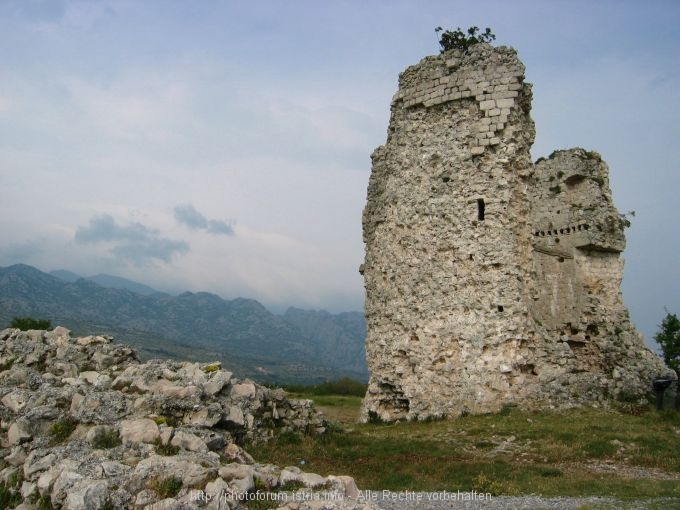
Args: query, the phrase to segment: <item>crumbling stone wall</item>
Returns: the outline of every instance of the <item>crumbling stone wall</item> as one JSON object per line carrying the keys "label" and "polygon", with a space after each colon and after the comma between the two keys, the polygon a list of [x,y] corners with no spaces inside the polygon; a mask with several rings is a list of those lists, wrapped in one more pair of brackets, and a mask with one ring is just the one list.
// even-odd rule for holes
{"label": "crumbling stone wall", "polygon": [[612,204],[607,168],[598,155],[578,149],[559,152],[534,166],[529,155],[535,132],[530,116],[531,86],[524,82],[524,67],[512,48],[477,44],[466,53],[454,51],[424,59],[400,74],[399,89],[393,100],[387,143],[375,150],[363,223],[366,256],[362,269],[366,285],[367,357],[371,376],[362,411],[362,419],[420,419],[499,410],[503,405],[518,404],[527,407],[559,406],[595,400],[603,401],[624,391],[640,394],[646,390],[651,377],[667,372],[656,355],[648,351],[630,322],[619,289],[622,274],[623,220]]}

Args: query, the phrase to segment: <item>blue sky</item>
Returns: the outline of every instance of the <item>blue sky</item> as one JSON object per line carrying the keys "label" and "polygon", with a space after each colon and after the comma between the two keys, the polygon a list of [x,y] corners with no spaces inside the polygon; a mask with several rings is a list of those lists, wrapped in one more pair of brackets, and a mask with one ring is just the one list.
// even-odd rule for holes
{"label": "blue sky", "polygon": [[390,100],[396,90],[399,71],[438,50],[434,27],[492,26],[499,44],[514,45],[527,67],[527,80],[534,84],[533,117],[538,129],[533,158],[576,145],[599,151],[610,166],[613,191],[619,211],[636,211],[628,236],[624,297],[639,328],[649,337],[667,309],[680,312],[678,253],[680,249],[678,191],[680,87],[680,3],[673,1],[489,1],[481,3],[446,1],[344,1],[0,0],[0,191],[0,265],[27,262],[44,270],[67,269],[86,275],[104,272],[130,277],[166,291],[207,290],[227,298],[252,296],[276,311],[289,305],[338,311],[363,307],[361,217],[373,148],[385,142]]}

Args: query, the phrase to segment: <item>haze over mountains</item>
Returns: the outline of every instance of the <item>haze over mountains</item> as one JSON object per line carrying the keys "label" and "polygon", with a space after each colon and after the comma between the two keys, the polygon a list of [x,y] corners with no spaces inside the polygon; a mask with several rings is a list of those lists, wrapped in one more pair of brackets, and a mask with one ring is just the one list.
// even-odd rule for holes
{"label": "haze over mountains", "polygon": [[333,314],[325,311],[312,311],[290,308],[282,315],[273,314],[256,300],[241,298],[225,300],[215,294],[186,292],[176,296],[162,293],[140,283],[109,275],[101,274],[85,278],[68,271],[53,271],[50,275],[28,265],[19,264],[0,269],[0,328],[7,326],[13,316],[29,316],[50,320],[53,325],[64,325],[78,335],[110,334],[118,341],[135,347],[143,358],[164,357],[200,361],[218,360],[241,377],[251,377],[259,381],[309,383],[348,376],[362,380],[367,379],[364,345],[366,330],[363,313],[357,312]]}

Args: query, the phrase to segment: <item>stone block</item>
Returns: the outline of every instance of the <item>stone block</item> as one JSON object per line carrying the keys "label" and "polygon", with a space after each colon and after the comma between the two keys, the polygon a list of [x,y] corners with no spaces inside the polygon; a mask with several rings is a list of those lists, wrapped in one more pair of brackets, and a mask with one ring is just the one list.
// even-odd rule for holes
{"label": "stone block", "polygon": [[496,104],[498,108],[511,108],[513,107],[515,103],[514,99],[508,98],[510,99],[500,99],[496,101]]}
{"label": "stone block", "polygon": [[486,110],[490,110],[496,107],[496,101],[494,100],[484,100],[486,101],[481,101],[479,105],[480,110],[484,111]]}

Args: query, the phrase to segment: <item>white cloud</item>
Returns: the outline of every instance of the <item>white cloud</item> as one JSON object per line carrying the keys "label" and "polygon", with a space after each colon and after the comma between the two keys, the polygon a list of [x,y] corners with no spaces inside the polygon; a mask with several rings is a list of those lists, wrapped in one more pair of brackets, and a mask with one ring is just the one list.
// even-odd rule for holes
{"label": "white cloud", "polygon": [[174,256],[187,253],[190,245],[184,241],[170,239],[162,236],[158,229],[151,228],[138,222],[122,225],[118,224],[114,218],[106,213],[91,218],[86,226],[79,226],[73,239],[79,244],[106,245],[110,253],[119,260],[128,262],[140,266],[146,266],[156,261],[170,263]]}

